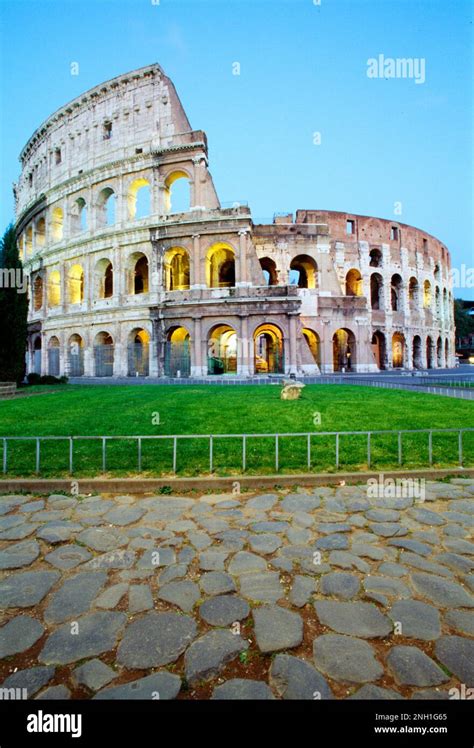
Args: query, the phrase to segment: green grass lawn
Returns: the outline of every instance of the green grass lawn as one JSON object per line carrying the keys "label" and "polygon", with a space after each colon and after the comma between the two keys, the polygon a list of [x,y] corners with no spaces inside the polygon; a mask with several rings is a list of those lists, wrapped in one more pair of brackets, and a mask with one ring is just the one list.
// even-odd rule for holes
{"label": "green grass lawn", "polygon": [[[0,403],[0,436],[54,435],[59,436],[113,435],[269,433],[473,427],[474,423],[474,403],[422,393],[339,385],[308,385],[299,401],[281,401],[279,386],[152,386],[85,386],[67,385],[29,388],[27,396]],[[208,472],[208,442],[196,440],[179,441],[177,472],[192,475]],[[149,475],[169,474],[172,466],[172,441],[143,441],[142,470]],[[107,470],[112,474],[130,475],[137,471],[137,445],[131,441],[110,441],[107,447]],[[241,439],[216,440],[214,447],[214,470],[220,474],[234,474],[241,469],[242,451]],[[74,465],[76,475],[90,475],[102,472],[101,442],[79,441],[74,445]],[[41,473],[46,476],[68,474],[68,443],[64,442],[44,442],[41,447]],[[247,472],[274,472],[274,439],[248,439]],[[306,470],[307,444],[301,437],[280,439],[279,468],[285,472]],[[9,475],[31,475],[35,468],[35,443],[14,442],[8,447]],[[366,466],[366,437],[346,436],[340,442],[340,469],[362,469]],[[397,439],[380,435],[372,438],[372,466],[382,469],[397,465]],[[334,438],[320,436],[311,439],[311,463],[314,470],[333,469],[335,451]],[[412,467],[428,465],[427,435],[405,435],[403,465]],[[456,465],[457,457],[457,435],[434,435],[433,440],[433,461],[436,466]],[[464,464],[474,464],[474,434],[466,434],[464,440]]]}

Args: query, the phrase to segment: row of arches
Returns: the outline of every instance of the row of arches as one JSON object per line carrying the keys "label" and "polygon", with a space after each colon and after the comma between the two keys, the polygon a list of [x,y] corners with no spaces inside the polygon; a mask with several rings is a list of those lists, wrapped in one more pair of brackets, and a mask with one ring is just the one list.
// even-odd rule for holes
{"label": "row of arches", "polygon": [[[392,311],[402,311],[404,307],[404,301],[403,294],[407,292],[410,311],[416,311],[421,306],[426,309],[431,309],[433,300],[433,292],[431,283],[427,279],[421,284],[414,276],[410,277],[407,284],[405,285],[400,274],[396,273],[391,276],[389,289],[385,289],[383,276],[379,273],[373,272],[370,277],[370,300],[372,309],[377,310],[385,308],[385,294],[387,290],[390,295],[390,307]],[[349,296],[363,296],[362,278],[359,270],[351,268],[346,275],[345,286],[345,293]],[[449,312],[448,303],[452,300],[446,288],[441,292],[440,286],[435,286],[434,292],[435,312],[439,317],[443,309],[446,316]]]}
{"label": "row of arches", "polygon": [[[371,344],[375,362],[380,370],[388,368],[388,354],[387,345],[391,346],[391,368],[438,368],[449,367],[449,343],[447,339],[427,337],[423,340],[419,334],[412,338],[410,358],[406,338],[401,332],[395,332],[389,340],[382,331],[378,330],[373,333]],[[237,331],[229,324],[217,324],[209,331],[207,343],[207,375],[232,375],[238,373],[238,359],[244,354],[243,344],[238,337]],[[253,351],[253,374],[283,374],[285,370],[285,340],[281,328],[273,323],[262,323],[255,329],[251,343]],[[173,326],[168,330],[164,344],[164,374],[170,377],[190,377],[192,353],[190,332],[183,326]],[[142,328],[135,328],[128,334],[126,367],[128,376],[149,376],[150,333]],[[349,372],[356,369],[358,352],[356,338],[352,330],[340,327],[332,336],[332,363],[334,372]],[[92,347],[92,376],[107,377],[114,375],[115,346],[113,336],[107,331],[100,331],[95,335]],[[69,376],[79,377],[84,375],[84,339],[76,333],[70,336],[67,342],[65,358],[65,370]],[[47,359],[48,373],[57,377],[60,372],[60,341],[54,334],[47,343]],[[321,349],[319,335],[313,330],[304,327],[302,335],[315,363],[321,367]],[[41,336],[38,335],[33,344],[34,370],[41,374]]]}
{"label": "row of arches", "polygon": [[[391,342],[392,354],[392,368],[412,368],[416,369],[427,368],[449,368],[449,343],[448,339],[443,340],[440,335],[436,340],[429,336],[423,341],[420,335],[413,336],[411,350],[411,360],[408,360],[406,337],[400,332],[395,332],[392,336]],[[377,331],[373,334],[371,342],[374,358],[378,368],[382,370],[387,368],[387,341],[386,336],[382,331]]]}
{"label": "row of arches", "polygon": [[[112,226],[118,221],[117,195],[113,186],[107,185],[96,189],[90,198],[85,194],[73,199],[67,206],[57,205],[52,208],[47,225],[45,216],[41,216],[27,227],[20,240],[23,245],[24,254],[27,258],[35,251],[45,246],[48,228],[48,239],[54,243],[65,239],[66,215],[69,214],[69,234],[73,236],[89,229]],[[183,170],[173,170],[164,180],[162,187],[163,200],[160,209],[163,213],[176,213],[189,211],[191,204],[190,174]],[[121,219],[132,221],[150,216],[152,212],[152,189],[150,180],[144,177],[139,177],[131,180],[126,189],[125,198],[126,210]]]}

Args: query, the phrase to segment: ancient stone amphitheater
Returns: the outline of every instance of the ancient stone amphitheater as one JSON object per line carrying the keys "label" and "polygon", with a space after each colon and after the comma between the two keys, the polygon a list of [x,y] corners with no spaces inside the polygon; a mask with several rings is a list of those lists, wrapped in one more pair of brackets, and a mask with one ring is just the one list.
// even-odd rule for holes
{"label": "ancient stone amphitheater", "polygon": [[383,369],[452,367],[454,363],[453,306],[449,280],[450,256],[445,246],[432,235],[399,222],[332,211],[298,210],[295,215],[276,215],[270,224],[254,224],[247,204],[221,205],[209,171],[206,133],[192,129],[171,80],[156,63],[102,83],[58,110],[34,132],[21,153],[21,176],[14,187],[19,245],[30,282],[28,372],[79,377],[243,377],[274,374],[318,375],[336,371],[373,372]]}

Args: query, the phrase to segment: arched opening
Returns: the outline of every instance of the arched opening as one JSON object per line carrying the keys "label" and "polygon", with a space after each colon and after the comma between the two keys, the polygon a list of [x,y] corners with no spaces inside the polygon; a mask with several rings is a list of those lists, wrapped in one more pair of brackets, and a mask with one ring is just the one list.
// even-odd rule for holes
{"label": "arched opening", "polygon": [[191,194],[189,177],[187,173],[183,171],[176,171],[169,175],[165,180],[164,205],[165,213],[177,213],[189,211],[191,203]]}
{"label": "arched opening", "polygon": [[447,338],[445,341],[445,367],[448,368],[449,366],[449,343]]}
{"label": "arched opening", "polygon": [[149,347],[150,337],[148,332],[141,328],[137,328],[130,333],[128,347],[128,376],[139,377],[145,377],[149,375]]}
{"label": "arched opening", "polygon": [[61,303],[61,278],[59,270],[55,270],[50,272],[48,279],[48,307],[53,308],[59,306]]}
{"label": "arched opening", "polygon": [[273,285],[277,285],[278,281],[278,275],[276,265],[273,259],[266,257],[260,259],[260,263],[263,273],[265,280],[265,284],[270,286]]}
{"label": "arched opening", "polygon": [[441,337],[439,337],[437,341],[436,349],[437,357],[437,367],[439,368],[443,368],[443,356],[444,354],[443,349],[443,345]]}
{"label": "arched opening", "polygon": [[383,309],[384,304],[383,301],[383,280],[382,276],[378,273],[373,273],[370,278],[371,301],[371,305],[372,309],[377,310]]}
{"label": "arched opening", "polygon": [[420,335],[416,335],[413,339],[413,368],[418,369],[422,369],[422,343]]}
{"label": "arched opening", "polygon": [[33,348],[34,356],[33,367],[34,373],[41,375],[42,371],[41,366],[42,340],[39,334],[34,341]]}
{"label": "arched opening", "polygon": [[168,332],[165,348],[165,375],[169,377],[189,377],[191,366],[191,341],[189,333],[185,327],[180,326],[171,328]]}
{"label": "arched opening", "polygon": [[36,223],[35,230],[35,237],[36,247],[39,248],[44,247],[46,242],[46,223],[44,217],[40,217]]}
{"label": "arched opening", "polygon": [[87,229],[87,208],[85,198],[80,197],[75,200],[73,207],[71,211],[71,227],[73,232],[76,233],[84,231]]}
{"label": "arched opening", "polygon": [[382,252],[378,249],[375,248],[370,251],[369,256],[370,258],[369,263],[370,267],[381,268],[382,266]]}
{"label": "arched opening", "polygon": [[443,291],[443,314],[445,318],[445,322],[449,320],[449,315],[448,296],[447,291],[445,288]]}
{"label": "arched opening", "polygon": [[340,328],[333,334],[333,367],[334,371],[350,371],[354,369],[356,364],[356,340],[352,331],[344,328]]}
{"label": "arched opening", "polygon": [[79,377],[84,375],[84,343],[82,337],[78,334],[74,334],[70,336],[68,343],[68,368],[69,376],[74,377]]}
{"label": "arched opening", "polygon": [[56,336],[52,336],[48,343],[48,373],[50,376],[54,376],[58,377],[60,372],[60,345],[59,340]]}
{"label": "arched opening", "polygon": [[42,277],[38,275],[34,280],[33,289],[33,303],[34,311],[40,311],[43,305],[43,290],[44,286]]}
{"label": "arched opening", "polygon": [[84,272],[82,266],[78,264],[74,264],[69,270],[67,279],[68,295],[68,300],[70,304],[78,304],[83,302],[84,298]]}
{"label": "arched opening", "polygon": [[392,341],[392,364],[393,368],[403,368],[404,364],[405,352],[405,339],[402,333],[397,332],[393,334]]}
{"label": "arched opening", "polygon": [[415,277],[411,277],[409,281],[408,287],[409,303],[410,311],[414,312],[418,310],[419,296],[419,285],[417,280]]}
{"label": "arched opening", "polygon": [[129,218],[131,220],[144,218],[149,216],[151,212],[151,201],[150,184],[148,180],[143,178],[133,180],[129,187],[127,198]]}
{"label": "arched opening", "polygon": [[165,287],[167,291],[181,290],[185,290],[189,289],[190,281],[190,265],[188,252],[184,248],[178,247],[172,247],[165,254],[164,260],[165,282]]}
{"label": "arched opening", "polygon": [[96,335],[94,343],[94,353],[95,375],[97,377],[109,377],[113,376],[114,360],[114,346],[113,339],[109,333],[103,331]]}
{"label": "arched opening", "polygon": [[133,292],[135,295],[139,294],[148,293],[149,289],[149,267],[147,258],[144,254],[136,261],[133,272]]}
{"label": "arched opening", "polygon": [[398,274],[393,274],[391,281],[391,305],[392,311],[402,311],[403,306],[402,303],[402,277]]}
{"label": "arched opening", "polygon": [[255,369],[255,374],[280,374],[284,373],[284,354],[283,335],[279,327],[273,324],[262,324],[254,331],[254,347]]}
{"label": "arched opening", "polygon": [[435,280],[440,280],[440,267],[438,263],[436,263],[434,269],[434,276]]}
{"label": "arched opening", "polygon": [[25,236],[25,249],[27,257],[28,257],[32,254],[33,250],[33,230],[32,226],[29,226],[26,231]]}
{"label": "arched opening", "polygon": [[236,374],[237,370],[237,335],[234,329],[228,325],[222,324],[215,327],[210,331],[208,342],[208,374],[212,375],[229,374]]}
{"label": "arched opening", "polygon": [[113,267],[111,262],[108,259],[104,258],[97,263],[95,271],[95,294],[96,298],[101,299],[111,298],[113,295]]}
{"label": "arched opening", "polygon": [[64,216],[62,208],[56,207],[52,210],[51,219],[51,235],[53,242],[59,241],[63,239],[63,234]]}
{"label": "arched opening", "polygon": [[320,340],[319,335],[312,330],[308,328],[303,328],[302,333],[307,345],[308,345],[314,361],[320,369],[321,366],[321,355]]}
{"label": "arched opening", "polygon": [[317,264],[313,258],[307,255],[299,255],[291,260],[290,268],[289,281],[290,285],[296,285],[300,288],[314,289],[317,288]]}
{"label": "arched opening", "polygon": [[116,197],[112,188],[107,187],[102,189],[99,193],[97,201],[97,212],[96,217],[98,226],[110,226],[115,224],[116,220]]}
{"label": "arched opening", "polygon": [[380,371],[386,369],[386,339],[384,334],[380,331],[376,331],[373,335],[371,341],[372,349],[375,361],[377,366]]}
{"label": "arched opening", "polygon": [[347,272],[345,282],[345,294],[348,296],[363,296],[363,289],[362,278],[359,269],[352,269]]}
{"label": "arched opening", "polygon": [[426,354],[427,368],[429,369],[433,368],[433,342],[431,337],[427,335],[426,342]]}
{"label": "arched opening", "polygon": [[207,252],[206,263],[206,273],[207,285],[212,288],[231,287],[235,287],[235,255],[231,246],[224,243],[219,243],[211,246]]}
{"label": "arched opening", "polygon": [[423,285],[423,307],[428,310],[431,306],[431,285],[429,281],[427,280],[426,279]]}

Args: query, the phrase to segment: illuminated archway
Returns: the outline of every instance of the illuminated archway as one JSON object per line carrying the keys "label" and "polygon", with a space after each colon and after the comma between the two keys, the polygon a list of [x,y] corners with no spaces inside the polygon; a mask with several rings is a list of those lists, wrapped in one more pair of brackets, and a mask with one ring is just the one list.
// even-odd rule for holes
{"label": "illuminated archway", "polygon": [[51,235],[53,242],[60,241],[63,237],[64,215],[63,211],[61,207],[56,207],[52,209],[51,220]]}
{"label": "illuminated archway", "polygon": [[417,280],[414,276],[409,279],[408,287],[409,305],[411,311],[415,311],[418,309],[419,295],[419,285]]}
{"label": "illuminated archway", "polygon": [[225,287],[235,287],[235,254],[233,248],[228,244],[220,242],[212,245],[208,250],[206,257],[206,279],[208,287],[214,288]]}
{"label": "illuminated archway", "polygon": [[265,374],[284,373],[284,353],[283,334],[279,327],[273,324],[268,323],[264,323],[257,328],[254,333],[254,348],[255,370],[255,374]]}
{"label": "illuminated archway", "polygon": [[184,326],[172,327],[168,332],[165,347],[165,375],[171,377],[189,377],[191,368],[191,339],[188,331]]}
{"label": "illuminated archway", "polygon": [[423,307],[428,310],[431,306],[431,302],[432,298],[431,293],[431,285],[429,281],[427,280],[426,279],[423,285]]}
{"label": "illuminated archway", "polygon": [[352,331],[345,328],[340,328],[333,334],[333,367],[334,371],[349,371],[355,368],[356,362],[356,340]]}
{"label": "illuminated archway", "polygon": [[312,330],[308,328],[303,328],[302,333],[307,345],[308,345],[314,361],[320,369],[321,365],[321,358],[320,340],[319,335]]}
{"label": "illuminated archway", "polygon": [[208,340],[208,374],[214,375],[227,374],[235,374],[237,371],[237,335],[235,330],[227,324],[222,324],[214,327],[210,332]]}
{"label": "illuminated archway", "polygon": [[172,247],[165,254],[164,261],[165,287],[167,291],[180,290],[185,290],[189,289],[190,281],[190,265],[188,252],[184,248],[178,247]]}
{"label": "illuminated archway", "polygon": [[348,296],[363,296],[363,284],[361,274],[358,269],[352,269],[347,272],[345,282],[345,294]]}
{"label": "illuminated archway", "polygon": [[35,230],[35,237],[36,247],[40,248],[45,246],[46,238],[46,223],[44,217],[40,217],[36,223]]}
{"label": "illuminated archway", "polygon": [[402,333],[397,332],[392,335],[392,364],[393,368],[403,368],[404,364],[405,352],[405,339]]}
{"label": "illuminated archway", "polygon": [[317,265],[314,259],[308,255],[299,255],[292,259],[290,266],[290,285],[296,285],[300,288],[316,289],[317,285]]}
{"label": "illuminated archway", "polygon": [[69,304],[80,304],[84,299],[84,272],[82,266],[79,264],[74,264],[69,270],[67,280],[68,298]]}
{"label": "illuminated archway", "polygon": [[128,376],[139,376],[143,377],[149,375],[149,347],[150,337],[148,332],[142,328],[136,328],[129,334],[128,351]]}
{"label": "illuminated archway", "polygon": [[59,270],[55,270],[50,272],[48,279],[48,305],[51,309],[61,304],[61,276]]}

